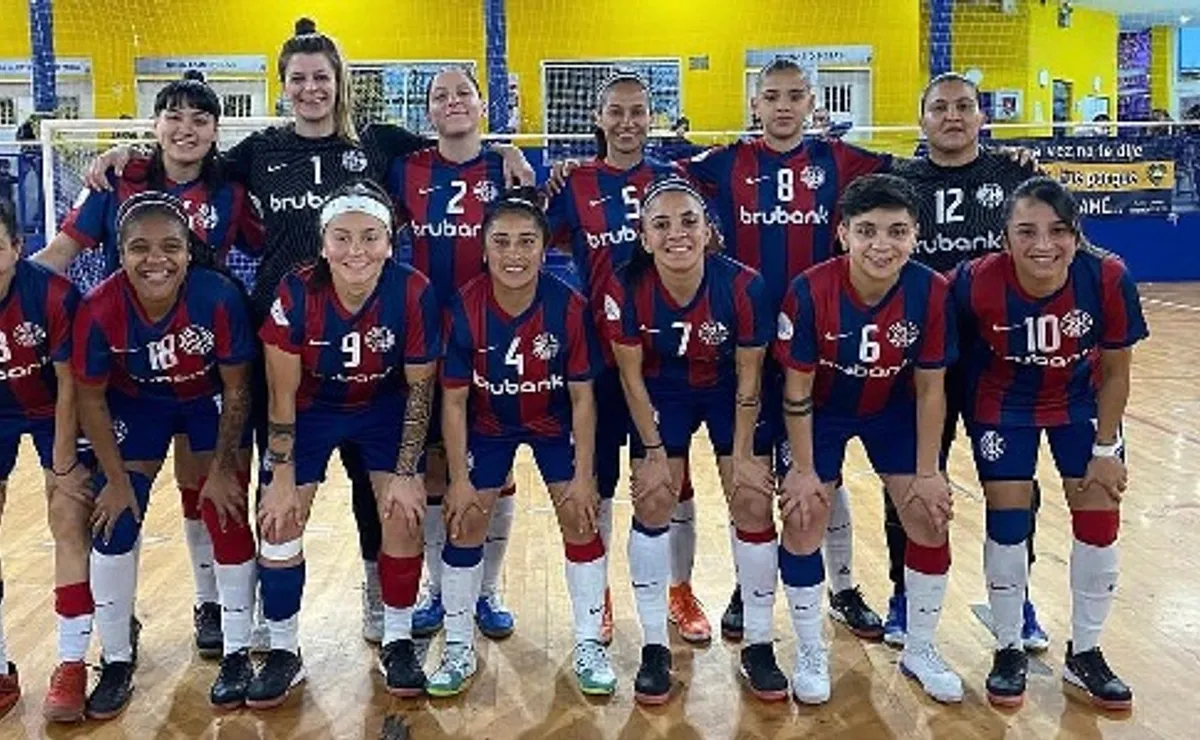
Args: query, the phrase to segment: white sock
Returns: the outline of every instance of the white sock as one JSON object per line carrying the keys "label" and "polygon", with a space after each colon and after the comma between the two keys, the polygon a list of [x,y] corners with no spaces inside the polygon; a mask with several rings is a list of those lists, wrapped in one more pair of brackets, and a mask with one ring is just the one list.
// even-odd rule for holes
{"label": "white sock", "polygon": [[482,596],[489,596],[497,592],[500,576],[503,569],[503,563],[515,517],[515,495],[498,497],[492,513],[488,531],[484,546],[481,592]]}
{"label": "white sock", "polygon": [[298,638],[298,613],[283,620],[266,620],[270,635],[270,649],[286,650],[295,654],[299,653]]}
{"label": "white sock", "polygon": [[653,537],[633,527],[630,534],[627,553],[636,604],[643,631],[643,644],[669,645],[667,627],[667,587],[670,574],[670,545],[666,531]]}
{"label": "white sock", "polygon": [[376,561],[363,559],[362,562],[364,574],[364,584],[365,592],[371,605],[381,605],[382,601],[381,584],[378,569],[378,564]]}
{"label": "white sock", "polygon": [[777,538],[773,537],[768,542],[750,543],[736,538],[734,552],[738,582],[741,588],[744,610],[744,637],[746,645],[772,642],[773,632],[772,628],[776,586],[778,578],[778,549]]}
{"label": "white sock", "polygon": [[582,563],[567,561],[565,570],[568,589],[571,597],[574,620],[575,639],[576,643],[590,640],[599,641],[605,590],[607,583],[606,573],[607,561],[605,555],[594,560]]}
{"label": "white sock", "polygon": [[215,576],[219,591],[222,610],[222,626],[224,641],[224,654],[228,655],[250,646],[254,614],[254,595],[257,582],[257,565],[252,559],[242,563],[228,565],[214,564]]}
{"label": "white sock", "polygon": [[1075,539],[1072,548],[1070,566],[1070,581],[1072,593],[1072,649],[1075,654],[1086,652],[1098,646],[1100,635],[1111,608],[1118,576],[1118,557],[1116,544],[1098,548]]}
{"label": "white sock", "polygon": [[853,553],[853,535],[848,490],[843,486],[838,486],[831,497],[829,518],[823,548],[823,553],[827,577],[831,590],[835,594],[853,587],[852,565]]}
{"label": "white sock", "polygon": [[193,573],[196,604],[211,603],[219,603],[219,595],[216,575],[214,569],[215,562],[212,540],[207,528],[202,520],[184,519],[185,535]]}
{"label": "white sock", "polygon": [[95,624],[101,640],[102,655],[108,662],[129,662],[132,658],[132,647],[130,639],[130,623],[133,613],[134,598],[136,589],[136,573],[137,553],[136,549],[130,552],[117,555],[104,555],[93,549],[90,556],[90,570],[91,586],[95,603]]}
{"label": "white sock", "polygon": [[932,644],[941,613],[948,578],[946,574],[935,575],[922,573],[905,567],[905,584],[907,599],[906,649]]}
{"label": "white sock", "polygon": [[441,593],[442,552],[446,537],[445,523],[443,517],[443,508],[439,498],[439,504],[428,504],[423,522],[424,534],[424,564],[426,575],[424,589],[431,595],[437,595]]}
{"label": "white sock", "polygon": [[600,498],[597,522],[597,528],[606,552],[607,553],[610,547],[613,522],[613,499],[608,499]]}
{"label": "white sock", "polygon": [[60,662],[80,662],[84,660],[89,646],[92,632],[93,614],[89,613],[73,617],[57,616],[58,658]]}
{"label": "white sock", "polygon": [[383,644],[386,645],[398,639],[412,640],[411,628],[414,606],[400,608],[384,604],[384,627]]}
{"label": "white sock", "polygon": [[695,499],[677,502],[670,523],[671,562],[672,584],[691,582],[696,550]]}
{"label": "white sock", "polygon": [[823,618],[821,603],[823,584],[809,586],[784,586],[792,622],[796,637],[797,644],[817,644],[824,645],[823,632]]}
{"label": "white sock", "polygon": [[474,645],[474,618],[475,604],[478,599],[483,567],[482,562],[470,567],[455,567],[443,562],[441,571],[442,579],[441,586],[445,614],[444,625],[446,642]]}
{"label": "white sock", "polygon": [[993,630],[996,636],[996,646],[998,650],[1012,647],[1022,649],[1023,606],[1028,580],[1027,549],[1025,541],[1012,545],[1002,545],[987,537],[984,549],[984,563]]}

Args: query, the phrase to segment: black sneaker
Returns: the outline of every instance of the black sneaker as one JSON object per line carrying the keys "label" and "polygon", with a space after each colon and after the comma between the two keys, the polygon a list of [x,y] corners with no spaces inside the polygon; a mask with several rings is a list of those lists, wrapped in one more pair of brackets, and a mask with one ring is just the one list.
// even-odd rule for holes
{"label": "black sneaker", "polygon": [[266,660],[251,681],[247,690],[246,705],[253,709],[269,709],[279,706],[285,702],[289,695],[291,689],[305,680],[306,676],[300,655],[287,650],[273,649],[268,652]]}
{"label": "black sneaker", "polygon": [[212,602],[205,602],[194,607],[193,613],[195,644],[199,655],[206,659],[214,659],[222,657],[223,649],[222,614],[220,605]]}
{"label": "black sneaker", "polygon": [[131,663],[136,666],[138,662],[140,635],[142,629],[142,625],[140,621],[136,616],[132,616],[130,624]]}
{"label": "black sneaker", "polygon": [[661,705],[669,700],[671,688],[671,672],[672,658],[669,648],[663,645],[651,644],[643,646],[640,666],[635,678],[634,697],[637,703],[645,705]]}
{"label": "black sneaker", "polygon": [[1068,641],[1063,678],[1065,682],[1087,693],[1093,703],[1104,709],[1114,711],[1129,711],[1132,707],[1133,697],[1131,689],[1118,677],[1110,669],[1099,647],[1077,654],[1073,653],[1073,645]]}
{"label": "black sneaker", "polygon": [[882,639],[884,631],[881,618],[865,602],[858,587],[853,587],[830,595],[830,615],[835,621],[843,623],[853,634],[861,639],[876,641]]}
{"label": "black sneaker", "polygon": [[986,687],[989,703],[1000,707],[1013,708],[1021,706],[1025,696],[1028,661],[1027,656],[1023,650],[1013,647],[1008,647],[994,653],[993,665],[986,679]]}
{"label": "black sneaker", "polygon": [[776,663],[772,643],[756,643],[742,648],[740,674],[753,695],[764,701],[778,701],[788,699],[788,680]]}
{"label": "black sneaker", "polygon": [[254,676],[254,670],[250,658],[248,649],[243,649],[225,656],[221,660],[219,672],[210,690],[210,702],[213,706],[223,709],[235,709],[243,705],[246,701],[249,687]]}
{"label": "black sneaker", "polygon": [[721,630],[723,638],[730,641],[737,642],[743,638],[743,605],[740,587],[735,587],[721,620]]}
{"label": "black sneaker", "polygon": [[379,651],[379,666],[386,679],[387,692],[395,696],[409,698],[423,695],[426,682],[426,677],[417,655],[413,641],[409,639],[399,639],[386,644]]}
{"label": "black sneaker", "polygon": [[122,661],[102,662],[100,678],[86,700],[86,713],[89,718],[100,720],[110,719],[121,713],[129,703],[133,691],[132,678],[135,663]]}

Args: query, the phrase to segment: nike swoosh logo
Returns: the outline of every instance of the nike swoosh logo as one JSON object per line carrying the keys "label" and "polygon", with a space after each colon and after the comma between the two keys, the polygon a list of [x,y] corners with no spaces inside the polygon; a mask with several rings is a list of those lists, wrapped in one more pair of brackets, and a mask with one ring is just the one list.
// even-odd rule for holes
{"label": "nike swoosh logo", "polygon": [[419,188],[418,193],[421,195],[427,195],[437,190],[439,188],[435,186],[436,187],[423,187]]}
{"label": "nike swoosh logo", "polygon": [[992,329],[997,332],[1002,332],[1011,331],[1022,328],[1021,324],[1008,326],[1006,325],[999,325],[993,324]]}
{"label": "nike swoosh logo", "polygon": [[607,196],[602,198],[593,200],[589,200],[589,204],[592,208],[600,205],[604,203],[610,199]]}
{"label": "nike swoosh logo", "polygon": [[760,176],[762,177],[753,178],[747,177],[744,182],[748,185],[753,185],[769,180],[771,176]]}
{"label": "nike swoosh logo", "polygon": [[649,582],[643,583],[633,582],[632,586],[635,589],[646,589],[651,588],[656,584]]}
{"label": "nike swoosh logo", "polygon": [[642,331],[651,334],[655,334],[660,333],[660,329],[649,327],[643,325],[638,328]]}
{"label": "nike swoosh logo", "polygon": [[827,341],[838,341],[845,338],[852,336],[851,333],[844,333],[835,335],[827,332],[824,336]]}
{"label": "nike swoosh logo", "polygon": [[308,343],[309,346],[330,346],[331,343],[327,341],[315,340],[309,340]]}
{"label": "nike swoosh logo", "polygon": [[494,350],[496,348],[493,346],[486,347],[482,347],[477,349],[477,353],[485,354]]}
{"label": "nike swoosh logo", "polygon": [[289,165],[286,163],[268,164],[266,170],[269,173],[274,173],[284,169]]}
{"label": "nike swoosh logo", "polygon": [[774,595],[774,591],[766,591],[766,592],[755,589],[751,592],[755,598],[768,598]]}

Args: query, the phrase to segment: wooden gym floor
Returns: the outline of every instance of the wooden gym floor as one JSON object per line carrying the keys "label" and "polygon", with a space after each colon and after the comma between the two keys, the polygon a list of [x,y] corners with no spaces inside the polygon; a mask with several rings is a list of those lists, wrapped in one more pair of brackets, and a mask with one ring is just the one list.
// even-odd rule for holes
{"label": "wooden gym floor", "polygon": [[[561,545],[543,487],[526,453],[520,458],[518,515],[507,558],[504,594],[519,619],[516,634],[502,644],[480,639],[482,669],[464,699],[445,701],[391,699],[383,690],[372,650],[360,639],[360,562],[346,484],[338,471],[320,494],[306,539],[309,567],[300,638],[310,680],[284,707],[273,712],[218,714],[206,702],[217,664],[197,659],[191,646],[192,580],[182,533],[177,492],[165,473],[156,484],[146,525],[137,611],[145,625],[134,698],[127,711],[114,722],[47,728],[39,709],[55,659],[51,548],[39,473],[28,445],[11,480],[0,542],[5,580],[4,618],[10,656],[20,667],[24,698],[0,724],[0,737],[172,738],[176,737],[283,738],[665,738],[895,737],[1195,738],[1200,677],[1200,343],[1200,284],[1142,286],[1152,337],[1137,350],[1127,428],[1132,476],[1123,514],[1120,591],[1102,643],[1112,665],[1135,689],[1136,707],[1131,716],[1106,716],[1064,695],[1058,673],[1069,628],[1068,556],[1071,537],[1060,486],[1044,453],[1040,473],[1046,492],[1038,533],[1032,592],[1053,647],[1032,663],[1027,705],[1015,714],[996,711],[987,704],[982,685],[992,657],[981,562],[982,501],[966,445],[955,449],[950,470],[959,495],[952,537],[955,560],[939,635],[944,657],[963,675],[967,696],[959,707],[939,707],[896,671],[897,652],[881,644],[865,644],[829,624],[833,699],[822,708],[761,704],[741,693],[735,675],[737,646],[717,640],[704,649],[673,643],[677,689],[672,702],[654,711],[635,707],[630,686],[638,664],[640,633],[632,601],[625,550],[630,509],[626,490],[618,494],[611,580],[616,611],[616,637],[611,651],[621,683],[610,702],[583,699],[570,673],[571,627]],[[695,457],[699,542],[694,585],[715,627],[734,580],[724,510],[709,446],[701,439]],[[879,486],[856,445],[845,469],[853,497],[856,573],[870,604],[884,610],[889,592]],[[781,589],[775,625],[781,666],[789,674],[793,663],[791,630]]]}

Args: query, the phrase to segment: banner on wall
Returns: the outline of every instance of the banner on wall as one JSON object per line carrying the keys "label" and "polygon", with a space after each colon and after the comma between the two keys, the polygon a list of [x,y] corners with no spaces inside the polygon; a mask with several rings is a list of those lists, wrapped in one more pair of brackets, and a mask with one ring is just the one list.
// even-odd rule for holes
{"label": "banner on wall", "polygon": [[1101,139],[1099,140],[1051,142],[1027,141],[1022,144],[1036,152],[1043,169],[1064,184],[1077,196],[1084,216],[1093,217],[1171,213],[1176,182],[1176,165],[1172,152],[1151,142],[1143,143]]}

